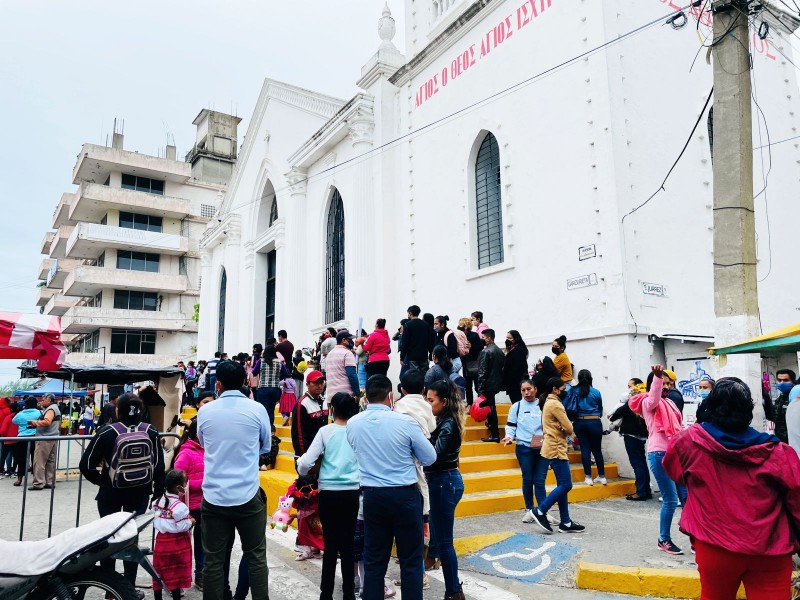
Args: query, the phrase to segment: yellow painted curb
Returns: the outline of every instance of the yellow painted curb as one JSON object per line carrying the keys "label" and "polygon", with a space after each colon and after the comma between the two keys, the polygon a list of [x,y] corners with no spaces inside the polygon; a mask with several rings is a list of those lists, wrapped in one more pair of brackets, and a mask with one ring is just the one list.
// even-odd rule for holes
{"label": "yellow painted curb", "polygon": [[[578,588],[632,595],[693,599],[699,598],[701,590],[698,571],[683,569],[661,569],[628,567],[584,562],[580,562],[577,569],[576,583]],[[736,598],[745,598],[742,588]]]}
{"label": "yellow painted curb", "polygon": [[472,554],[489,546],[506,540],[516,534],[513,532],[497,532],[499,533],[486,534],[455,539],[453,543],[457,555],[462,556]]}

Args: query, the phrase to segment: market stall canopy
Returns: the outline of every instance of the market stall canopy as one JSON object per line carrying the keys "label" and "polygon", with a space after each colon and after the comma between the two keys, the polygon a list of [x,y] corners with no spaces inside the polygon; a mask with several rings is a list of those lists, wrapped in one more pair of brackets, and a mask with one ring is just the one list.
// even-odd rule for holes
{"label": "market stall canopy", "polygon": [[50,371],[40,371],[39,374],[54,379],[72,381],[83,384],[108,384],[112,385],[129,384],[150,381],[157,381],[162,378],[176,378],[183,374],[180,368],[172,366],[131,366],[114,364],[78,365],[63,364],[59,369]]}
{"label": "market stall canopy", "polygon": [[50,379],[41,386],[35,389],[21,390],[16,390],[14,396],[28,396],[41,397],[49,393],[57,397],[85,397],[88,393],[83,390],[72,390],[69,385],[60,380]]}
{"label": "market stall canopy", "polygon": [[758,354],[769,356],[796,352],[800,351],[800,322],[735,344],[709,348],[708,352],[712,355],[720,356],[730,354]]}

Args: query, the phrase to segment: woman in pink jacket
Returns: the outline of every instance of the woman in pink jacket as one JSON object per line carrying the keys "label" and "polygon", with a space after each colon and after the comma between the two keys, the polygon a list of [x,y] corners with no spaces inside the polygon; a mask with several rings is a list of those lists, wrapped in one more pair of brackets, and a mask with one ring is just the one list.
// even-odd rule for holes
{"label": "woman in pink jacket", "polygon": [[385,328],[386,319],[377,319],[375,329],[368,337],[363,346],[364,351],[369,354],[368,362],[366,366],[366,371],[367,377],[377,374],[386,375],[388,371],[390,362],[389,355],[391,350],[388,332]]}
{"label": "woman in pink jacket", "polygon": [[753,400],[748,386],[738,379],[731,377],[718,380],[707,399],[707,421],[696,424],[676,437],[670,444],[663,465],[670,477],[687,486],[689,493],[680,521],[680,529],[691,537],[700,576],[702,600],[734,600],[742,582],[749,600],[784,600],[789,597],[793,553],[800,549],[797,533],[800,529],[800,460],[794,450],[770,434],[758,432],[750,426],[753,416]]}
{"label": "woman in pink jacket", "polygon": [[203,590],[203,570],[205,559],[202,543],[202,529],[201,506],[203,498],[202,491],[202,485],[204,473],[204,451],[197,438],[197,420],[193,419],[187,429],[188,439],[180,446],[172,468],[178,469],[186,473],[188,480],[188,503],[190,514],[195,520],[193,536],[195,567],[194,571],[195,585],[199,590]]}

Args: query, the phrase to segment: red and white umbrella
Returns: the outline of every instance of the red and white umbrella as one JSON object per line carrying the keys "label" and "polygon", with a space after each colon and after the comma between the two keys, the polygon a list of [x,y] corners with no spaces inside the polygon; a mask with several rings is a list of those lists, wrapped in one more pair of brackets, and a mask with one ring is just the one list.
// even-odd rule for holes
{"label": "red and white umbrella", "polygon": [[30,359],[38,361],[38,370],[43,371],[57,370],[63,362],[66,355],[66,349],[61,340],[61,326],[59,317],[7,312],[0,312],[0,359]]}

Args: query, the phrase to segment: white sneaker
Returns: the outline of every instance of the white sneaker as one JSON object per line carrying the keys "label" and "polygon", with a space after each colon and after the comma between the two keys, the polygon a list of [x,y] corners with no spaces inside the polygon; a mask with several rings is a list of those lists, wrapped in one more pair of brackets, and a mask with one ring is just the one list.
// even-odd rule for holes
{"label": "white sneaker", "polygon": [[598,483],[603,485],[607,485],[607,480],[605,476],[597,476],[593,481],[594,483]]}
{"label": "white sneaker", "polygon": [[533,523],[535,519],[535,518],[532,511],[531,510],[527,510],[522,520],[523,523]]}
{"label": "white sneaker", "polygon": [[594,484],[594,482],[591,476],[586,476],[585,479],[584,483],[589,486],[593,486]]}
{"label": "white sneaker", "polygon": [[559,525],[560,523],[560,518],[554,516],[548,512],[547,516],[548,522],[552,525]]}

